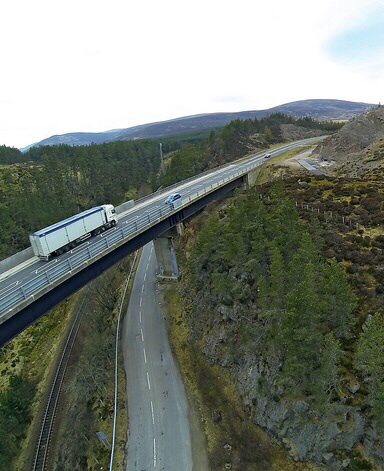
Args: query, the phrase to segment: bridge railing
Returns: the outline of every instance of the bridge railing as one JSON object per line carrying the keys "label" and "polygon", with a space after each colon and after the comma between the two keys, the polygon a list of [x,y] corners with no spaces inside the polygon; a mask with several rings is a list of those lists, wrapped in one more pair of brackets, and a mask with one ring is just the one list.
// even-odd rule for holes
{"label": "bridge railing", "polygon": [[[226,163],[221,165],[204,171],[196,175],[189,177],[186,179],[170,185],[164,188],[159,189],[156,193],[161,194],[170,193],[174,189],[186,183],[188,183],[198,178],[214,173],[221,170],[225,170],[225,168],[231,166],[235,163],[240,162],[238,161]],[[154,193],[152,193],[135,200],[135,205],[146,201],[154,196]],[[255,157],[260,153],[253,153],[249,155],[248,154],[247,158]],[[263,154],[261,151],[260,156]]]}

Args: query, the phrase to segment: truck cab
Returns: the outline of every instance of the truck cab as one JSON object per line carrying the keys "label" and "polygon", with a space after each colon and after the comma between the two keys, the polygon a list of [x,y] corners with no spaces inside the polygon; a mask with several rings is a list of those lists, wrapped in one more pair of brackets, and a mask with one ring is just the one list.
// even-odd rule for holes
{"label": "truck cab", "polygon": [[110,204],[105,204],[107,205],[103,205],[107,221],[108,222],[113,224],[111,225],[115,225],[117,223],[118,219],[115,208],[114,206]]}

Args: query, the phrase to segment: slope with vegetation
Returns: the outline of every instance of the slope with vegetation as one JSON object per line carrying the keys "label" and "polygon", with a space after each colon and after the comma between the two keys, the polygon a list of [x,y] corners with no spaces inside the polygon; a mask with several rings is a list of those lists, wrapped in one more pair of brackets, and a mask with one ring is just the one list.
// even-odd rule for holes
{"label": "slope with vegetation", "polygon": [[[306,190],[294,180],[286,183],[286,191],[303,203],[301,219],[294,203],[277,191],[264,186],[264,198],[253,192],[238,197],[203,223],[200,230],[188,229],[183,250],[187,254],[183,292],[193,344],[200,345],[208,364],[217,364],[230,373],[243,400],[243,407],[256,422],[283,443],[296,460],[311,460],[334,469],[377,469],[364,458],[367,452],[382,466],[383,416],[382,388],[383,372],[381,357],[383,328],[381,284],[381,233],[371,237],[358,234],[371,224],[359,217],[360,211],[350,215],[352,224],[343,222],[343,211],[337,212],[334,201],[346,183],[334,182],[328,185],[311,179]],[[305,208],[311,202],[313,206],[321,192],[326,196],[318,210],[327,212],[320,222],[313,219],[314,212]],[[333,220],[326,219],[332,210]],[[362,202],[366,199],[361,187]]]}
{"label": "slope with vegetation", "polygon": [[[263,148],[281,139],[282,124],[294,125],[297,132],[314,133],[333,131],[336,125],[329,123],[318,123],[308,118],[298,122],[293,118],[277,115],[263,120],[237,121],[207,135],[195,134],[162,141],[165,158],[164,168],[160,170],[159,142],[155,140],[120,142],[80,147],[62,146],[33,148],[23,155],[16,149],[0,148],[0,210],[2,221],[0,232],[0,256],[3,258],[27,246],[29,233],[91,206],[107,202],[118,204],[128,199],[139,197],[158,188],[239,157],[246,153]],[[34,435],[39,417],[39,406],[61,338],[70,320],[76,298],[62,303],[1,350],[0,367],[2,380],[0,386],[1,401],[0,412],[1,431],[7,430],[0,451],[0,462],[8,469],[23,469],[22,463],[28,463],[28,440]],[[107,378],[111,372],[108,348],[113,355],[112,330],[107,335],[97,327],[85,344],[83,360],[87,375],[74,368],[74,376],[80,383],[73,382],[68,388],[73,392],[68,404],[74,404],[76,393],[81,395],[85,409],[76,415],[79,419],[78,438],[67,442],[65,454],[56,455],[57,467],[77,466],[106,460],[106,453],[95,442],[95,429],[106,424],[111,417],[110,390],[99,390],[94,383],[94,378]],[[104,362],[92,362],[89,356],[100,340],[95,340],[101,332],[103,339]],[[89,307],[91,316],[100,309],[96,306]],[[100,310],[103,319],[108,320],[108,314]],[[24,398],[22,405],[18,399],[22,394]],[[114,313],[109,318],[114,323]],[[71,427],[69,421],[64,427]]]}
{"label": "slope with vegetation", "polygon": [[[36,147],[23,154],[18,150],[5,147],[0,147],[0,214],[2,222],[0,229],[0,259],[29,246],[28,234],[59,220],[95,205],[107,203],[118,204],[130,199],[136,199],[158,188],[181,180],[221,163],[228,162],[248,151],[264,147],[281,139],[281,124],[295,125],[296,129],[308,129],[314,134],[336,129],[341,126],[330,122],[320,123],[308,118],[298,120],[284,115],[276,115],[260,120],[235,121],[221,130],[213,131],[208,135],[197,133],[162,140],[163,153],[172,157],[167,159],[165,168],[160,172],[159,142],[155,140],[143,140],[76,147],[65,145]],[[251,140],[252,145],[244,144]]]}
{"label": "slope with vegetation", "polygon": [[[235,385],[243,407],[243,416],[250,418],[283,444],[295,460],[310,460],[327,469],[335,470],[384,469],[384,366],[383,362],[384,320],[383,272],[384,260],[384,212],[383,161],[380,157],[383,133],[377,132],[375,143],[363,150],[367,159],[377,158],[377,165],[357,178],[343,177],[309,177],[301,171],[276,186],[269,184],[234,198],[189,224],[180,247],[180,256],[185,256],[181,297],[185,308],[180,317],[188,326],[189,336],[184,346],[202,353],[201,367],[213,366],[218,377],[229,375]],[[231,415],[230,406],[218,411],[211,409],[212,417],[206,416],[207,428],[214,427],[219,438],[211,448],[211,465],[218,470],[228,456],[223,451],[226,423]],[[234,469],[273,469],[266,465],[253,468],[234,433],[231,443]],[[348,170],[347,157],[343,165],[344,176]]]}

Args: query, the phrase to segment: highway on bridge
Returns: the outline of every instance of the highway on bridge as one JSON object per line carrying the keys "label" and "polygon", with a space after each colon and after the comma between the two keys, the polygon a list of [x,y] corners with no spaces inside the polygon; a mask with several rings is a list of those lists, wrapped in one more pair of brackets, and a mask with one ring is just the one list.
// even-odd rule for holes
{"label": "highway on bridge", "polygon": [[[186,208],[205,196],[226,185],[245,176],[248,172],[264,163],[264,152],[210,171],[138,200],[132,208],[119,215],[119,220],[117,226],[95,237],[90,237],[80,245],[66,253],[46,261],[33,257],[10,270],[0,275],[0,324],[4,323],[20,311],[24,309],[51,290],[61,288],[62,283],[81,271],[96,266],[95,261],[109,257],[113,251],[141,232],[178,212],[165,203],[165,199],[168,194],[176,192],[181,194],[183,207]],[[272,156],[280,154],[292,148],[315,142],[317,138],[298,141],[275,149],[270,152]],[[4,333],[0,340],[0,345],[10,338]],[[73,292],[68,288],[64,298]],[[37,317],[35,312],[33,317],[29,322],[33,321]],[[0,330],[5,330],[3,325]]]}

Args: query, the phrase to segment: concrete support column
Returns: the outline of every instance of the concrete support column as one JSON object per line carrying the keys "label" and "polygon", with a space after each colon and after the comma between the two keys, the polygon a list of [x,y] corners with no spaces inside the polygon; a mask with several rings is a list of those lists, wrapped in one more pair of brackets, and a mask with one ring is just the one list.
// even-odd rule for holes
{"label": "concrete support column", "polygon": [[261,169],[262,168],[258,167],[256,168],[251,170],[246,174],[244,183],[245,189],[248,189],[256,185],[256,181]]}
{"label": "concrete support column", "polygon": [[176,256],[173,245],[173,241],[172,237],[159,237],[154,240],[154,244],[157,261],[157,279],[161,281],[176,281],[180,278],[180,273],[178,267]]}
{"label": "concrete support column", "polygon": [[181,223],[176,224],[176,228],[177,234],[178,236],[182,236],[184,233],[184,226],[183,222],[179,222]]}

